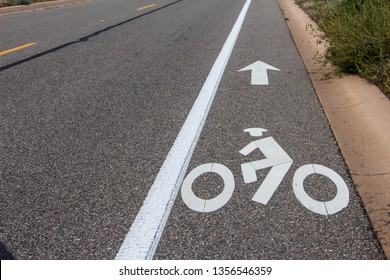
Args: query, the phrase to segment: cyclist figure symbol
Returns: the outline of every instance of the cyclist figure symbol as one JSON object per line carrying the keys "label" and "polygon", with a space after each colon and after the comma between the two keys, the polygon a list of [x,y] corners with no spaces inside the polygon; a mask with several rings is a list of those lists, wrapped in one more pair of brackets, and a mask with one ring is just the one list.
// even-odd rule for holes
{"label": "cyclist figure symbol", "polygon": [[[333,170],[321,165],[315,164],[308,164],[298,168],[294,175],[293,182],[293,190],[296,197],[300,203],[312,212],[322,215],[329,215],[334,214],[344,209],[349,204],[349,191],[342,177]],[[199,212],[213,212],[223,207],[229,201],[233,194],[235,186],[235,182],[234,177],[230,169],[223,165],[218,163],[207,163],[199,166],[192,170],[187,176],[183,182],[181,192],[183,200],[188,207],[193,210]],[[246,184],[257,181],[256,171],[267,168],[272,167],[251,200],[266,205],[272,197],[290,168],[293,162],[289,156],[275,140],[273,137],[267,137],[252,142],[239,151],[242,155],[246,156],[258,149],[264,154],[265,159],[245,163],[241,165],[243,177]],[[305,179],[311,174],[320,174],[330,179],[337,186],[337,194],[331,201],[319,201],[314,199],[307,194],[303,185]],[[224,180],[224,187],[221,193],[212,199],[202,199],[195,195],[192,189],[193,182],[205,173],[217,173]],[[267,130],[260,128],[249,128],[244,130],[254,137],[262,137]]]}

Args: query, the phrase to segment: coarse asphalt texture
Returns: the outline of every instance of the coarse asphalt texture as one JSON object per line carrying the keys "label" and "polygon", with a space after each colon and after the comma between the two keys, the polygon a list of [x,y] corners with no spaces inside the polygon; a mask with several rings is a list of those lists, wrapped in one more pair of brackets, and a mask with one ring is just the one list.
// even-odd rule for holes
{"label": "coarse asphalt texture", "polygon": [[[39,43],[35,46],[0,58],[1,84],[0,124],[1,174],[0,180],[1,246],[9,258],[24,259],[112,259],[116,254],[213,64],[245,1],[199,0],[155,1],[156,6],[149,10],[137,11],[139,7],[151,4],[122,0],[111,3],[97,0],[76,5],[0,17],[0,39],[0,50],[7,49],[32,41]],[[215,162],[225,164],[234,173],[236,186],[233,196],[223,208],[211,213],[197,213],[187,207],[179,194],[155,255],[155,259],[381,259],[385,257],[354,187],[333,135],[276,0],[271,1],[253,0],[187,172],[201,164]],[[250,200],[270,169],[258,171],[259,182],[248,184],[243,182],[240,164],[263,158],[260,152],[243,157],[237,152],[254,139],[242,130],[252,127],[264,127],[295,162],[268,204],[262,205]],[[349,206],[335,215],[323,216],[313,213],[299,203],[292,190],[292,178],[297,167],[311,163],[321,164],[334,170],[346,181],[350,195]],[[237,72],[242,68],[260,59],[282,70],[269,73],[270,84],[266,86],[250,86],[250,72]],[[304,183],[307,193],[317,200],[331,200],[337,191],[330,180],[316,176]],[[221,190],[221,179],[211,174],[199,180],[194,190],[199,197],[214,198]]]}

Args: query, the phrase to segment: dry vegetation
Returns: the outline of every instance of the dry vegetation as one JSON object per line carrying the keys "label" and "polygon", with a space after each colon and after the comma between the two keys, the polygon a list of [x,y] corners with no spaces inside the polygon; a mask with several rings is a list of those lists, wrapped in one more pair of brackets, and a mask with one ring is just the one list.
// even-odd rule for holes
{"label": "dry vegetation", "polygon": [[339,67],[340,70],[347,73],[356,73],[369,80],[381,88],[385,93],[390,94],[390,0],[296,0],[297,3],[315,20],[326,35],[325,39],[329,41],[330,45],[325,58],[328,61]]}

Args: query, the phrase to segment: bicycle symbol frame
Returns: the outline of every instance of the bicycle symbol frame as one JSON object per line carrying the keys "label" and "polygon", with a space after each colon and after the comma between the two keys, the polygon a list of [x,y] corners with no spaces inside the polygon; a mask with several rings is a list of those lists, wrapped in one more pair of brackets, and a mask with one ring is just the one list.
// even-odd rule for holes
{"label": "bicycle symbol frame", "polygon": [[[295,171],[293,179],[293,192],[300,203],[309,210],[320,215],[331,215],[341,211],[349,205],[349,191],[345,182],[341,176],[330,168],[317,164],[307,164],[300,167]],[[207,213],[215,211],[226,205],[232,196],[235,188],[235,183],[234,176],[230,169],[224,165],[219,163],[207,163],[194,168],[186,177],[183,182],[181,189],[182,198],[185,204],[191,209],[198,212]],[[252,142],[239,151],[242,155],[246,156],[258,149],[264,154],[265,158],[260,160],[241,164],[243,177],[246,184],[257,181],[256,171],[267,168],[272,167],[267,175],[254,195],[252,200],[266,206],[284,178],[294,161],[289,156],[276,141],[273,137],[266,137]],[[335,185],[337,189],[336,195],[332,200],[326,201],[319,201],[314,199],[308,195],[304,188],[304,180],[309,176],[314,174],[320,174],[330,179]],[[216,173],[223,179],[224,185],[222,192],[214,198],[208,199],[203,199],[196,196],[192,189],[193,182],[205,173]],[[243,131],[255,137],[262,137],[267,130],[262,128],[248,128]]]}

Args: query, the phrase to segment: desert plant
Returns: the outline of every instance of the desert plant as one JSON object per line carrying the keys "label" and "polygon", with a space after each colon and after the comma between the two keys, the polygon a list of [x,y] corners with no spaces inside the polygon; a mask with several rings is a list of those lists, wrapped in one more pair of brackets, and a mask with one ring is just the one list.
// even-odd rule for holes
{"label": "desert plant", "polygon": [[390,1],[378,0],[299,0],[303,8],[305,3],[311,2],[310,9],[313,10],[310,14],[327,36],[330,46],[327,51],[326,55],[326,59],[339,67],[341,71],[349,73],[356,73],[376,84],[386,93],[390,93]]}

